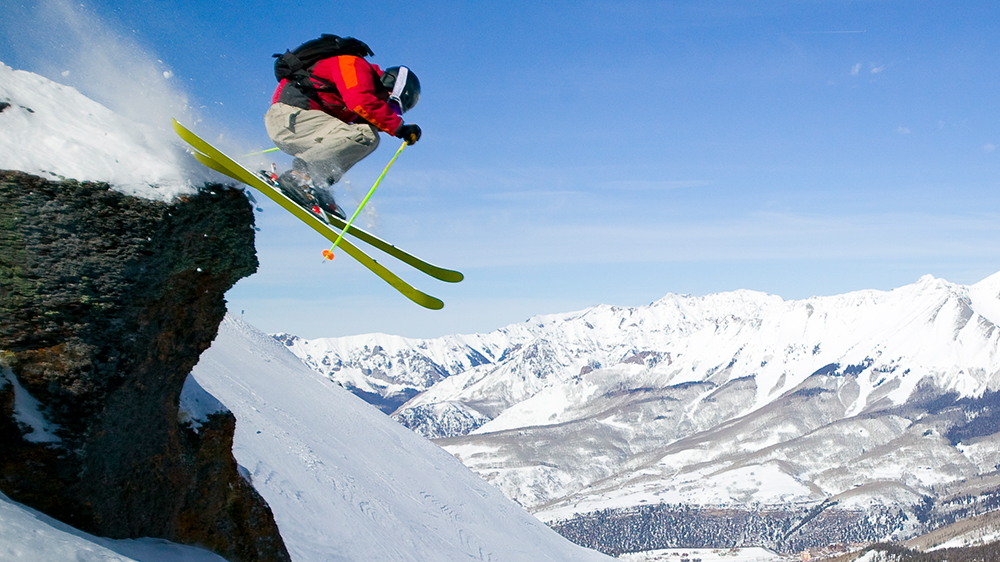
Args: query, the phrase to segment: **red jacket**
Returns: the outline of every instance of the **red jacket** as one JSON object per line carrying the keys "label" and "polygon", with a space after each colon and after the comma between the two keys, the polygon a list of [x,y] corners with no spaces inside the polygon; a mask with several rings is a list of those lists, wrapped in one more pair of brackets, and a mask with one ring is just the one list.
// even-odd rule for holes
{"label": "red jacket", "polygon": [[[403,121],[377,93],[384,89],[380,80],[382,72],[378,66],[370,64],[363,58],[347,55],[321,60],[311,69],[313,76],[332,82],[336,87],[336,91],[319,91],[318,98],[311,94],[309,98],[297,87],[288,85],[288,79],[280,81],[272,99],[272,103],[280,102],[306,109],[321,110],[348,123],[365,121],[390,134],[394,134]],[[319,88],[329,87],[321,81],[311,78],[312,82]]]}

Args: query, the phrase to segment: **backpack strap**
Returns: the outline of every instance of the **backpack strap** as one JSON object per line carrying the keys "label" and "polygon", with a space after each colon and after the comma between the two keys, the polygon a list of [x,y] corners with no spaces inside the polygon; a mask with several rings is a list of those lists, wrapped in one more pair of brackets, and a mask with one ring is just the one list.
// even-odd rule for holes
{"label": "backpack strap", "polygon": [[[340,109],[347,109],[346,105],[338,104],[331,104],[320,97],[320,93],[327,93],[334,92],[339,94],[339,91],[334,82],[301,70],[294,79],[290,79],[290,83],[294,85],[304,96],[322,106]],[[322,83],[322,86],[317,86],[314,81]]]}
{"label": "backpack strap", "polygon": [[310,109],[310,101],[323,108],[351,113],[345,104],[332,103],[328,100],[323,99],[319,94],[324,93],[339,93],[339,90],[334,82],[322,77],[317,76],[305,70],[300,70],[287,78],[288,84],[282,92],[280,102],[305,109]]}
{"label": "backpack strap", "polygon": [[[307,98],[322,106],[351,111],[346,105],[340,104],[331,104],[320,97],[319,93],[336,93],[342,97],[336,84],[332,81],[316,75],[312,73],[311,68],[308,70],[297,70],[292,77],[289,77],[289,83],[292,84]],[[377,90],[383,88],[387,93],[389,89],[385,87],[376,75],[373,82]],[[316,84],[318,81],[321,85]]]}

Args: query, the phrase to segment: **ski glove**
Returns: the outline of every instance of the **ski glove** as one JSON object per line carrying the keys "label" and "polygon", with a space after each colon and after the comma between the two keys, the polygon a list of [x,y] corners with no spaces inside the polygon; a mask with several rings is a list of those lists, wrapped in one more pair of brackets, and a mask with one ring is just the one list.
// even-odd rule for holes
{"label": "ski glove", "polygon": [[407,144],[410,145],[414,144],[421,137],[421,131],[420,127],[414,124],[401,124],[394,134],[395,137],[406,140]]}

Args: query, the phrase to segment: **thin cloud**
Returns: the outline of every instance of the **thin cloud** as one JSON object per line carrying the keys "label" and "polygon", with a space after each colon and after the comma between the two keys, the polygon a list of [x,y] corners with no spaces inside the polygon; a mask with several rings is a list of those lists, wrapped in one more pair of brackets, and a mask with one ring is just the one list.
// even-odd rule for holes
{"label": "thin cloud", "polygon": [[988,153],[993,151],[998,147],[990,143],[986,143],[983,147],[984,152]]}
{"label": "thin cloud", "polygon": [[911,133],[911,130],[908,128],[900,126],[897,129],[898,134],[907,135]]}
{"label": "thin cloud", "polygon": [[598,188],[635,191],[665,191],[670,190],[695,188],[710,185],[711,182],[702,180],[617,180],[601,183]]}
{"label": "thin cloud", "polygon": [[[884,71],[886,66],[885,64],[879,65],[871,61],[868,65],[870,74],[878,74]],[[865,64],[862,63],[856,63],[851,67],[850,74],[852,76],[858,76]]]}

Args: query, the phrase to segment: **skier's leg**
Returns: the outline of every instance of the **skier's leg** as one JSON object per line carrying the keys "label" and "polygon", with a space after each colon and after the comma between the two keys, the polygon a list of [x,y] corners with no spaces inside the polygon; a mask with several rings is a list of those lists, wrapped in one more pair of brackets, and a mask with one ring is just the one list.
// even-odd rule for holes
{"label": "skier's leg", "polygon": [[[296,118],[305,110],[285,104],[277,103],[271,106],[265,115],[265,126],[272,141],[284,152],[293,156],[308,149],[313,143],[302,132],[301,128],[296,127]],[[277,176],[277,185],[282,192],[303,208],[310,209],[318,203],[308,164],[300,158],[294,157],[291,168]]]}
{"label": "skier's leg", "polygon": [[307,147],[294,155],[307,163],[318,185],[335,183],[355,164],[373,152],[379,144],[378,132],[375,127],[366,123],[360,124],[348,124],[322,112],[312,111],[297,115],[296,128],[309,142]]}
{"label": "skier's leg", "polygon": [[368,124],[348,124],[321,111],[305,110],[279,103],[272,105],[265,117],[265,124],[270,137],[281,150],[294,156],[293,169],[300,171],[307,169],[318,196],[328,211],[338,215],[344,214],[335,203],[331,186],[342,177],[346,171],[377,148],[379,142],[378,129]]}
{"label": "skier's leg", "polygon": [[265,125],[271,139],[282,151],[306,162],[311,172],[316,176],[317,183],[334,183],[355,164],[377,148],[379,141],[377,128],[368,124],[348,124],[319,110],[307,110],[279,103],[272,105],[265,116]]}
{"label": "skier's leg", "polygon": [[298,116],[307,110],[280,103],[274,103],[265,114],[265,127],[271,139],[279,149],[288,154],[295,156],[312,146],[312,140],[307,137],[297,123]]}

